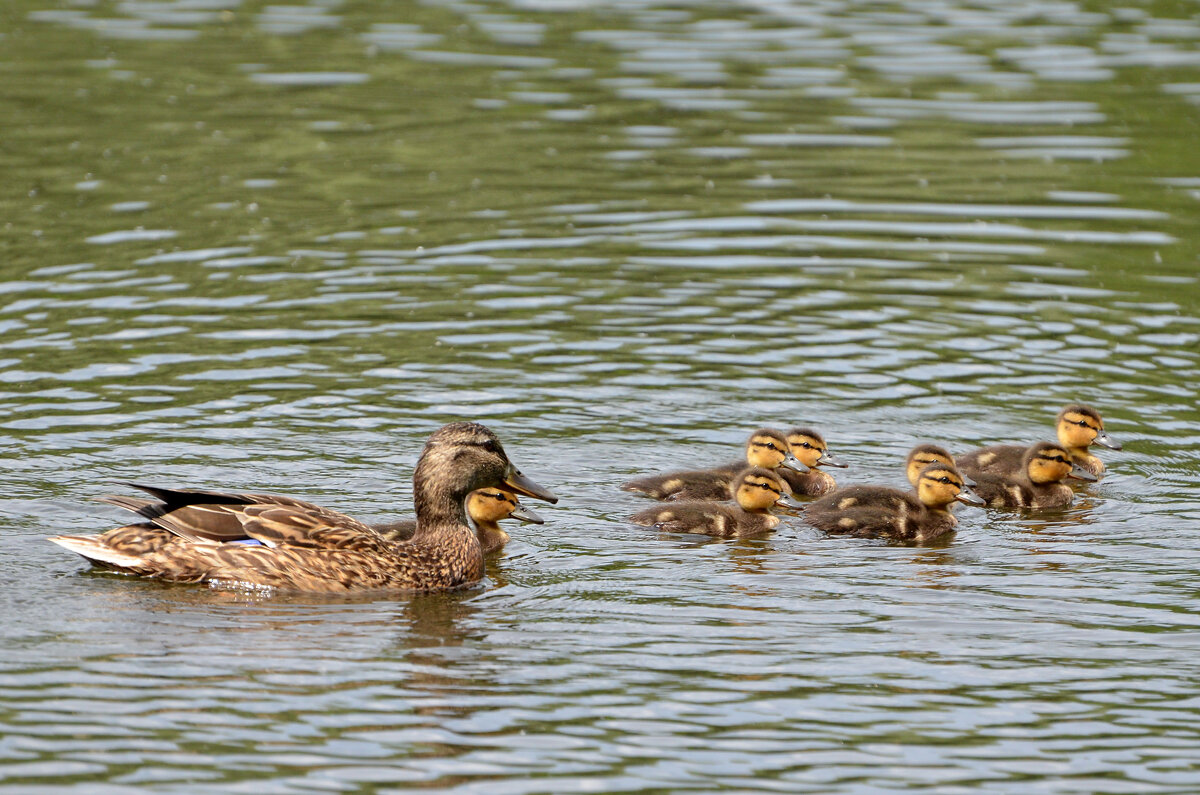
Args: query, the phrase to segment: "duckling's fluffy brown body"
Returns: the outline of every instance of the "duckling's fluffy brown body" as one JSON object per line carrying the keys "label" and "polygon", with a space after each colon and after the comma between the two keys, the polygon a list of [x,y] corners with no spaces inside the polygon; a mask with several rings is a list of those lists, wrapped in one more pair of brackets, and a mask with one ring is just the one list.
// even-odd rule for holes
{"label": "duckling's fluffy brown body", "polygon": [[1042,442],[1023,449],[1021,463],[1016,471],[1004,472],[993,471],[981,472],[964,467],[976,480],[975,492],[991,507],[1046,508],[1059,508],[1069,506],[1075,493],[1064,481],[1067,477],[1076,477],[1085,480],[1095,480],[1095,476],[1072,460],[1068,450],[1057,444]]}
{"label": "duckling's fluffy brown body", "polygon": [[723,538],[744,537],[759,534],[774,529],[781,520],[769,512],[771,506],[779,504],[795,508],[778,473],[761,468],[743,468],[734,483],[733,492],[735,500],[726,502],[698,501],[681,501],[648,509],[633,515],[630,520],[635,524],[655,527],[668,532],[705,534]]}
{"label": "duckling's fluffy brown body", "polygon": [[983,502],[965,487],[958,472],[951,467],[934,464],[922,471],[916,492],[907,492],[883,486],[853,486],[840,489],[809,504],[802,515],[806,522],[824,531],[862,537],[882,538],[911,543],[929,543],[951,533],[958,523],[948,508],[955,499],[979,505]]}
{"label": "duckling's fluffy brown body", "polygon": [[104,567],[169,582],[234,584],[311,592],[338,593],[386,589],[424,591],[454,589],[478,581],[483,575],[483,557],[478,538],[467,522],[463,501],[472,490],[504,484],[524,494],[554,501],[554,496],[523,476],[510,464],[493,432],[475,423],[453,423],[438,430],[428,439],[414,474],[414,502],[420,526],[410,542],[391,543],[369,526],[346,515],[303,501],[276,495],[169,489],[137,485],[156,499],[113,497],[105,500],[140,514],[146,521],[113,530],[98,536],[60,536],[49,539]]}
{"label": "duckling's fluffy brown body", "polygon": [[633,479],[622,484],[622,489],[641,493],[659,500],[688,501],[726,500],[730,498],[730,488],[739,473],[749,465],[770,469],[789,466],[802,467],[791,453],[787,440],[781,432],[770,429],[761,429],[752,434],[747,443],[745,459],[710,469],[679,471]]}

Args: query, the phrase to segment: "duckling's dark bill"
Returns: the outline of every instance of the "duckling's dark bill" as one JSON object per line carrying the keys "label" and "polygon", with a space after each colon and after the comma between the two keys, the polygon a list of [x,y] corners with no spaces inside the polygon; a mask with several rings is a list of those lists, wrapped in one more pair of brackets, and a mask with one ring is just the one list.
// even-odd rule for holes
{"label": "duckling's dark bill", "polygon": [[817,464],[824,466],[831,466],[841,468],[847,468],[849,465],[843,462],[835,457],[827,451],[823,451],[817,461]]}
{"label": "duckling's dark bill", "polygon": [[525,523],[544,524],[544,519],[532,509],[522,504],[518,504],[511,512],[509,516]]}
{"label": "duckling's dark bill", "polygon": [[510,489],[524,496],[542,500],[554,504],[558,502],[558,498],[550,491],[525,476],[514,467],[510,467],[509,471],[506,476],[504,482]]}
{"label": "duckling's dark bill", "polygon": [[1093,444],[1097,444],[1113,450],[1122,450],[1122,445],[1107,434],[1105,430],[1101,429],[1098,432]]}
{"label": "duckling's dark bill", "polygon": [[968,487],[964,487],[955,497],[956,500],[968,505],[979,506],[984,506],[988,503]]}
{"label": "duckling's dark bill", "polygon": [[1094,474],[1078,464],[1074,464],[1067,477],[1074,479],[1077,479],[1089,482],[1095,482],[1100,479]]}

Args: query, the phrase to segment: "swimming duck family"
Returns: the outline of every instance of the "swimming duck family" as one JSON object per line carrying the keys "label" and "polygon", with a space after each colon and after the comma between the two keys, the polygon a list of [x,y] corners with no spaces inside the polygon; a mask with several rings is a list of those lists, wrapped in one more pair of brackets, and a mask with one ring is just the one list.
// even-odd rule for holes
{"label": "swimming duck family", "polygon": [[745,459],[710,469],[679,471],[633,479],[621,485],[622,489],[639,493],[661,500],[724,500],[730,498],[730,487],[742,470],[749,466],[772,470],[783,468],[805,471],[806,467],[793,455],[788,439],[779,431],[763,427],[750,435],[745,447]]}
{"label": "swimming duck family", "polygon": [[236,584],[311,592],[339,593],[376,590],[434,591],[458,588],[480,580],[484,571],[483,553],[477,535],[468,523],[464,502],[471,492],[484,488],[505,488],[519,494],[556,503],[553,493],[526,477],[510,462],[498,438],[485,426],[465,421],[444,426],[428,438],[413,475],[417,528],[410,541],[391,542],[368,525],[345,514],[287,496],[135,486],[155,498],[109,497],[104,500],[138,514],[144,520],[97,536],[57,536],[49,539],[106,568],[170,582]]}
{"label": "swimming duck family", "polygon": [[[503,488],[482,489],[471,492],[466,501],[467,514],[475,528],[484,556],[500,550],[510,539],[510,535],[499,526],[499,522],[509,518],[516,519],[524,523],[543,524],[545,520],[532,509],[520,502],[516,494]],[[372,528],[390,541],[406,541],[414,535],[417,527],[417,519],[412,518],[379,524],[373,524]]]}
{"label": "swimming duck family", "polygon": [[674,502],[668,505],[647,509],[632,516],[630,520],[636,525],[651,526],[669,532],[704,534],[725,538],[743,537],[759,534],[775,528],[781,519],[769,512],[774,507],[800,508],[804,505],[792,498],[778,473],[761,467],[751,467],[743,470],[735,479],[732,488],[733,501],[721,502],[695,500]]}

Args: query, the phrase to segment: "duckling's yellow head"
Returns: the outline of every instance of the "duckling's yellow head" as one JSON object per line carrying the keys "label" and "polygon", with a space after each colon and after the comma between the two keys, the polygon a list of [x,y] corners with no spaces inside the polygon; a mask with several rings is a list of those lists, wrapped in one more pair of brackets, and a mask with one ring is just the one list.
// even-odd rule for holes
{"label": "duckling's yellow head", "polygon": [[414,473],[414,493],[423,495],[433,491],[442,491],[464,500],[468,493],[477,489],[506,487],[516,493],[556,503],[558,499],[548,490],[523,475],[509,460],[499,440],[491,430],[481,424],[470,422],[456,422],[444,426],[432,434],[427,441]]}
{"label": "duckling's yellow head", "polygon": [[1116,450],[1121,450],[1121,444],[1114,440],[1105,432],[1100,414],[1092,408],[1081,404],[1074,404],[1066,407],[1057,415],[1056,429],[1059,442],[1070,449],[1080,450],[1091,445],[1099,445]]}
{"label": "duckling's yellow head", "polygon": [[922,444],[913,448],[908,455],[906,466],[907,479],[914,487],[918,485],[919,476],[924,469],[932,464],[940,464],[957,469],[956,464],[950,453],[943,447],[933,444]]}
{"label": "duckling's yellow head", "polygon": [[956,466],[936,463],[928,466],[920,472],[917,482],[918,497],[923,504],[932,508],[944,508],[953,502],[958,501],[972,505],[984,505],[984,501],[966,486]]}
{"label": "duckling's yellow head", "polygon": [[746,511],[760,513],[767,511],[773,506],[796,508],[804,506],[792,498],[783,480],[773,471],[759,467],[751,467],[740,473],[731,490],[737,503]]}
{"label": "duckling's yellow head", "polygon": [[1024,456],[1025,467],[1031,481],[1037,484],[1045,484],[1059,482],[1069,477],[1089,481],[1096,481],[1097,477],[1074,462],[1064,445],[1042,442],[1031,446]]}
{"label": "duckling's yellow head", "polygon": [[544,520],[533,510],[521,504],[515,494],[503,489],[480,489],[471,493],[467,500],[467,512],[470,518],[478,524],[492,524],[511,517],[527,523],[543,524]]}
{"label": "duckling's yellow head", "polygon": [[832,466],[842,468],[847,466],[828,452],[827,444],[821,434],[811,428],[800,427],[788,430],[785,435],[792,453],[802,464],[811,469],[821,466]]}
{"label": "duckling's yellow head", "polygon": [[747,441],[746,450],[746,460],[750,466],[773,470],[781,466],[801,472],[807,471],[807,467],[798,460],[791,452],[787,437],[778,430],[763,428],[754,432]]}

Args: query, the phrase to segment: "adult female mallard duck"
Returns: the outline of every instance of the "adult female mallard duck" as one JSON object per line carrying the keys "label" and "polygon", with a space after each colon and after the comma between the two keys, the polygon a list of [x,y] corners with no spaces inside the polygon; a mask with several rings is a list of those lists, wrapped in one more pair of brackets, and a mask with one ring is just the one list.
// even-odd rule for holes
{"label": "adult female mallard duck", "polygon": [[343,514],[285,496],[135,486],[156,498],[108,497],[102,500],[138,513],[145,521],[96,536],[57,536],[49,539],[100,565],[123,572],[173,582],[243,585],[313,592],[339,593],[385,589],[423,591],[454,589],[476,582],[483,576],[483,556],[477,536],[468,524],[464,506],[467,495],[478,489],[505,487],[521,494],[556,503],[555,495],[522,475],[508,459],[497,437],[483,425],[461,421],[442,427],[428,439],[412,476],[418,527],[411,541],[391,543],[366,524]]}
{"label": "adult female mallard duck", "polygon": [[737,477],[732,488],[734,498],[733,502],[684,501],[645,510],[632,516],[631,521],[635,524],[655,527],[668,532],[695,533],[727,538],[750,536],[771,530],[779,524],[780,518],[771,514],[770,509],[775,506],[797,508],[803,506],[790,496],[784,483],[777,473],[761,467],[751,467],[743,470]]}
{"label": "adult female mallard duck", "polygon": [[792,453],[786,437],[780,431],[764,428],[754,432],[746,442],[745,459],[712,469],[681,471],[633,479],[621,485],[621,489],[641,493],[659,500],[725,500],[730,498],[730,487],[739,474],[747,465],[771,470],[784,467],[804,472],[804,467]]}
{"label": "adult female mallard duck", "polygon": [[[914,447],[908,455],[906,462],[906,476],[911,485],[916,487],[922,470],[931,464],[937,463],[956,468],[955,460],[945,448],[935,444],[921,444]],[[960,475],[965,485],[970,488],[975,486],[975,481],[960,469]]]}
{"label": "adult female mallard duck", "polygon": [[[1069,452],[1072,460],[1099,479],[1106,472],[1102,460],[1088,452],[1088,446],[1098,445],[1119,451],[1123,447],[1105,432],[1100,414],[1090,407],[1078,404],[1072,404],[1062,409],[1056,419],[1056,434],[1060,444]],[[959,457],[958,462],[959,468],[968,473],[989,473],[1017,476],[1022,470],[1024,459],[1028,446],[1008,444],[984,447]]]}
{"label": "adult female mallard duck", "polygon": [[829,451],[823,436],[811,428],[802,427],[788,430],[785,435],[793,455],[808,468],[807,473],[781,469],[777,471],[796,496],[819,496],[829,492],[836,488],[836,481],[831,475],[818,468],[824,466],[843,468],[849,466],[835,458]]}
{"label": "adult female mallard duck", "polygon": [[1062,481],[1069,477],[1087,481],[1096,481],[1097,477],[1072,460],[1066,446],[1042,441],[1027,448],[1023,457],[1023,468],[1017,473],[976,472],[976,493],[991,507],[1057,508],[1066,507],[1072,502],[1074,491]]}
{"label": "adult female mallard duck", "polygon": [[973,505],[982,505],[983,501],[965,485],[961,476],[954,467],[939,463],[927,466],[919,475],[915,493],[879,486],[850,486],[825,496],[808,505],[802,515],[805,521],[821,530],[863,537],[877,537],[916,543],[927,543],[953,531],[958,522],[948,509],[953,502],[958,501]]}
{"label": "adult female mallard duck", "polygon": [[[498,522],[511,517],[525,523],[544,524],[543,518],[526,505],[522,504],[513,492],[501,488],[476,490],[469,495],[466,502],[467,514],[473,524],[483,552],[485,556],[500,549],[510,540],[510,536],[499,526]],[[410,539],[416,531],[418,521],[414,518],[373,525],[371,527],[390,541],[402,541]]]}

